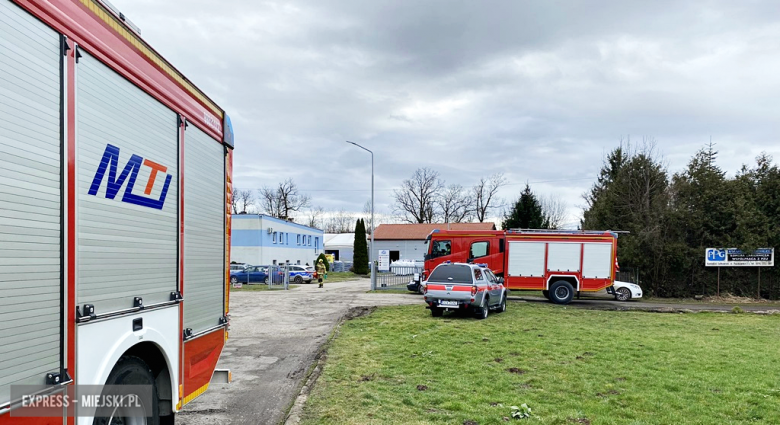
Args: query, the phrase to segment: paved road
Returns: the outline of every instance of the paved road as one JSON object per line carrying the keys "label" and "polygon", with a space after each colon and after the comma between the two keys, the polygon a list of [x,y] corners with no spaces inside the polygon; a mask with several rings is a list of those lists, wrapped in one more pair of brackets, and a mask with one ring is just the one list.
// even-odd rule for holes
{"label": "paved road", "polygon": [[[187,405],[177,418],[177,423],[188,425],[221,424],[276,424],[281,422],[298,394],[303,379],[338,321],[354,307],[408,304],[423,306],[419,294],[388,294],[366,293],[370,285],[367,279],[355,281],[326,284],[325,289],[318,289],[315,284],[302,286],[289,291],[231,292],[231,328],[230,337],[217,367],[232,369],[234,382],[228,385],[212,385],[204,395]],[[574,307],[618,310],[633,309],[657,311],[702,310],[731,310],[733,306],[722,306],[707,304],[679,304],[636,302],[618,302],[609,298],[574,300],[569,306]],[[548,302],[541,297],[513,296],[509,300],[532,302]],[[742,305],[743,310],[760,310],[777,309],[777,306]]]}
{"label": "paved road", "polygon": [[287,410],[298,394],[298,390],[309,368],[337,322],[353,307],[408,304],[424,305],[418,295],[365,293],[371,287],[368,279],[347,282],[329,283],[319,290],[316,284],[304,285],[289,291],[235,291],[231,293],[231,326],[230,337],[217,367],[231,369],[234,381],[228,385],[212,385],[206,393],[186,406],[177,416],[177,424],[195,425],[212,424],[276,424],[283,420]]}

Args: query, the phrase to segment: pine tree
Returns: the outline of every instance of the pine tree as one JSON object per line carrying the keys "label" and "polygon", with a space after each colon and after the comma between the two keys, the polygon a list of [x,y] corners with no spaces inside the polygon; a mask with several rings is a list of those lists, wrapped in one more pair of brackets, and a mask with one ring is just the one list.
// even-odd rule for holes
{"label": "pine tree", "polygon": [[516,228],[535,229],[544,229],[549,228],[549,221],[544,215],[541,203],[536,196],[531,190],[528,183],[511,210],[505,217],[503,224],[504,229]]}
{"label": "pine tree", "polygon": [[368,274],[368,249],[366,239],[365,223],[362,219],[358,219],[355,228],[355,232],[353,266],[354,272],[357,274]]}

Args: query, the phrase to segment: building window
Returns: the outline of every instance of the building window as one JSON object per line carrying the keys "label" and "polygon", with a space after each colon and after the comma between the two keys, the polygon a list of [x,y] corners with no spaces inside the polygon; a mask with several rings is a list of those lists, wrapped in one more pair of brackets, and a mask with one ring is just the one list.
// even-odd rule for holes
{"label": "building window", "polygon": [[315,249],[318,249],[319,245],[319,238],[317,237],[315,237]]}
{"label": "building window", "polygon": [[308,239],[308,245],[311,246],[312,244],[312,240],[310,234],[307,239]]}
{"label": "building window", "polygon": [[275,245],[277,242],[277,232],[273,232],[272,239],[272,241]]}
{"label": "building window", "polygon": [[301,236],[299,233],[297,236],[297,245],[301,245]]}

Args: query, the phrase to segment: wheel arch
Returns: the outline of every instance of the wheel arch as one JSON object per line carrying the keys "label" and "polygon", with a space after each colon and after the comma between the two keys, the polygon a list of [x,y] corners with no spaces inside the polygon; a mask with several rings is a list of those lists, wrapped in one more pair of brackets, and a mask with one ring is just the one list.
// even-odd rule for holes
{"label": "wheel arch", "polygon": [[549,290],[551,284],[558,281],[566,281],[570,283],[576,292],[580,292],[580,284],[579,280],[577,276],[569,275],[552,275],[547,278],[545,290]]}

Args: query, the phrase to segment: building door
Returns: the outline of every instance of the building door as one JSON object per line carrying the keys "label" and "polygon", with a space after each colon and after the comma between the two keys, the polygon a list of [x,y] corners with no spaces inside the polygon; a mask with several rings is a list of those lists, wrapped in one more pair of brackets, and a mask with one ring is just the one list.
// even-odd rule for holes
{"label": "building door", "polygon": [[390,264],[391,263],[392,263],[399,260],[400,258],[400,251],[392,251],[392,249],[389,253]]}

